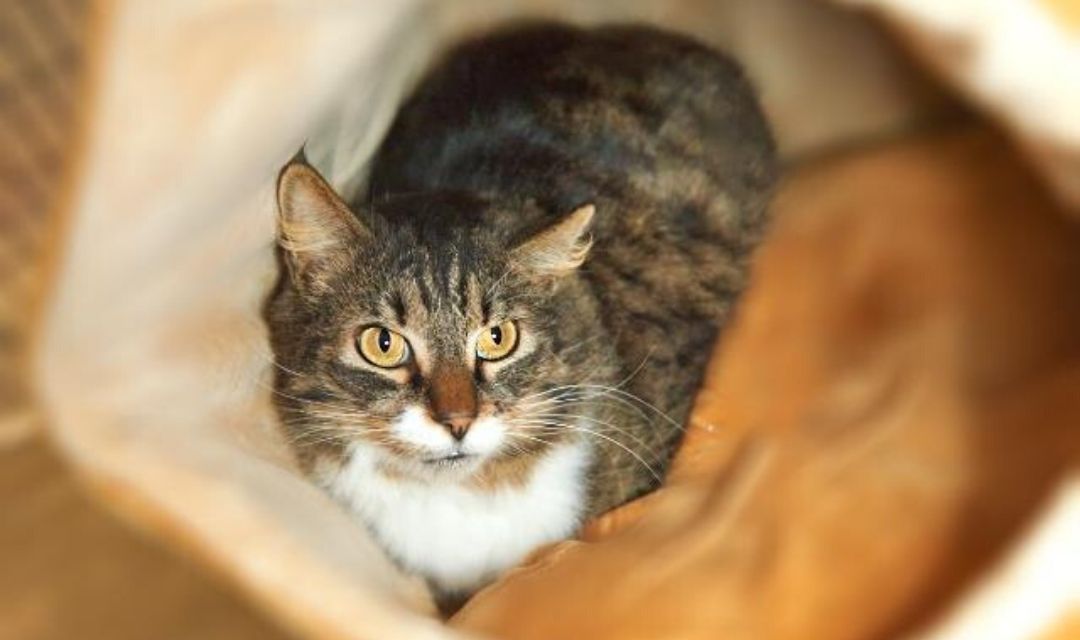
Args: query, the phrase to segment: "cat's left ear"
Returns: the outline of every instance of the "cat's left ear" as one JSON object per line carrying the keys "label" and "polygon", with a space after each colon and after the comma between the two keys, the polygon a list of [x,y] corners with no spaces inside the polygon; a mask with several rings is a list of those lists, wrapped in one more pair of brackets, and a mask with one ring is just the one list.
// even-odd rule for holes
{"label": "cat's left ear", "polygon": [[300,160],[287,165],[279,176],[277,186],[279,244],[283,249],[291,275],[299,285],[318,286],[330,273],[346,265],[352,248],[371,235],[369,231],[313,167]]}
{"label": "cat's left ear", "polygon": [[588,204],[578,208],[552,225],[529,238],[512,250],[511,255],[513,265],[531,275],[545,277],[564,275],[576,269],[585,261],[592,244],[592,238],[589,231],[595,212],[594,205]]}

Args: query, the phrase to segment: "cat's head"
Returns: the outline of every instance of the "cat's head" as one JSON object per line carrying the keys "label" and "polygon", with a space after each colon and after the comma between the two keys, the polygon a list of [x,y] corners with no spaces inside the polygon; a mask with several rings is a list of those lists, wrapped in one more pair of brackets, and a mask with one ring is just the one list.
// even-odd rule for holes
{"label": "cat's head", "polygon": [[567,437],[574,396],[560,392],[604,368],[611,347],[596,339],[600,320],[577,272],[589,253],[593,206],[585,205],[553,220],[531,211],[502,210],[500,204],[449,192],[395,198],[352,212],[312,167],[294,162],[282,172],[278,185],[281,280],[266,309],[276,361],[275,403],[301,458],[310,464],[360,444],[376,454],[389,470],[418,477],[436,478],[470,473],[488,465],[537,454]]}

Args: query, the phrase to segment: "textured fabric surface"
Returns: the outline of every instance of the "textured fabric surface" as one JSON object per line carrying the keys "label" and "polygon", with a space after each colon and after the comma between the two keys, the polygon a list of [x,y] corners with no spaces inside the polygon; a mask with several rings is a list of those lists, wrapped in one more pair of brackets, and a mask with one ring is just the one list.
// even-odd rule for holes
{"label": "textured fabric surface", "polygon": [[88,8],[83,0],[58,0],[51,2],[16,0],[0,5],[0,145],[4,149],[0,157],[0,448],[17,443],[37,425],[31,406],[26,375],[27,346],[32,312],[41,290],[41,271],[38,259],[45,244],[50,214],[58,206],[65,164],[75,132],[78,85],[87,38]]}

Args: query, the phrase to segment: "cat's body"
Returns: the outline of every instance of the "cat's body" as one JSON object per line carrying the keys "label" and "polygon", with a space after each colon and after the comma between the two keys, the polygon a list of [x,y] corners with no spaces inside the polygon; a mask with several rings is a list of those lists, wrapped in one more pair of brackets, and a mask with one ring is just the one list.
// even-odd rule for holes
{"label": "cat's body", "polygon": [[759,238],[775,173],[772,142],[751,90],[734,63],[694,42],[652,30],[624,27],[586,31],[538,25],[472,41],[451,52],[404,106],[375,160],[370,193],[355,203],[353,217],[308,168],[285,169],[279,188],[286,275],[267,306],[278,371],[279,408],[302,460],[317,480],[354,509],[394,558],[445,593],[471,591],[539,545],[571,535],[582,520],[656,487],[680,435],[716,335],[746,281],[749,254]]}

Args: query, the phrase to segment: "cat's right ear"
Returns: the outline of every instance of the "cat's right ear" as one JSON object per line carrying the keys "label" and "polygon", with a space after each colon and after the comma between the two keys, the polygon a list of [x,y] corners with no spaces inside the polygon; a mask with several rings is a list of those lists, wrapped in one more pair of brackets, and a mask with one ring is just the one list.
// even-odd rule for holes
{"label": "cat's right ear", "polygon": [[511,253],[512,263],[521,271],[533,277],[548,278],[562,276],[578,268],[586,259],[592,244],[592,239],[589,231],[595,212],[594,205],[588,204],[578,208],[554,224],[538,233],[513,249]]}
{"label": "cat's right ear", "polygon": [[353,248],[371,235],[332,188],[313,167],[300,160],[286,166],[279,175],[277,184],[278,238],[291,277],[298,286],[307,288],[325,286],[328,276],[347,266]]}

